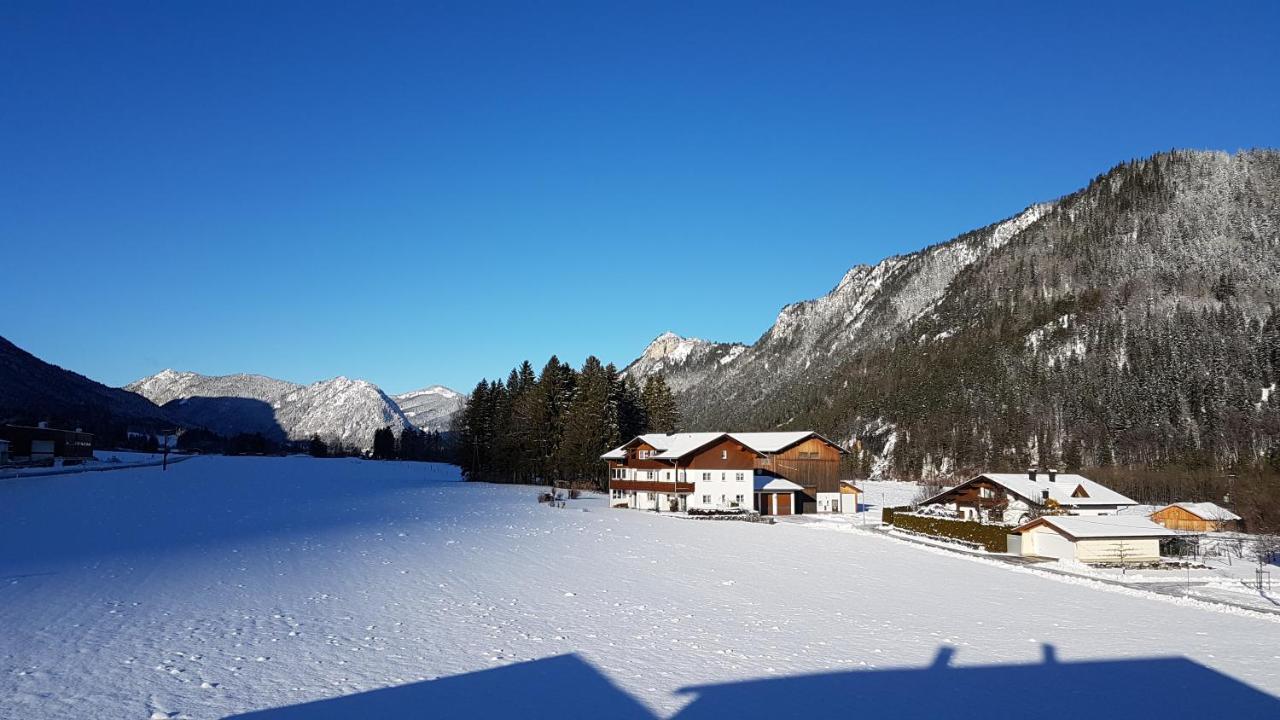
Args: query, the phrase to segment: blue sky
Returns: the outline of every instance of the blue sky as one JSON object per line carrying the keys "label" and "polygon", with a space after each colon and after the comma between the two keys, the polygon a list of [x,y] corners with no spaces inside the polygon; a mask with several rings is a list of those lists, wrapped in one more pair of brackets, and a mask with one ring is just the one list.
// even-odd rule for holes
{"label": "blue sky", "polygon": [[257,372],[304,383],[341,374],[369,379],[393,393],[440,382],[463,390],[528,358],[539,367],[552,352],[576,364],[592,353],[622,366],[662,331],[750,343],[769,327],[781,305],[826,293],[849,267],[938,242],[1076,189],[1118,162],[1174,147],[1226,149],[1280,145],[1280,3],[939,3],[880,10],[847,3],[321,3],[9,2],[0,14],[0,334],[41,357],[115,386],[170,366],[207,373]]}

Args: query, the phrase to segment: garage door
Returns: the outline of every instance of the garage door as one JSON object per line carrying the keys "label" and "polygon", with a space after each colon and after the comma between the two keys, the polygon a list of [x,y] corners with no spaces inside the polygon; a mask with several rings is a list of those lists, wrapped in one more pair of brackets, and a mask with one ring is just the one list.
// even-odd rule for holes
{"label": "garage door", "polygon": [[55,443],[51,440],[32,440],[31,445],[32,458],[50,458],[54,456],[55,448]]}
{"label": "garage door", "polygon": [[1038,532],[1036,539],[1036,555],[1058,559],[1075,560],[1075,546],[1070,540],[1054,532]]}
{"label": "garage door", "polygon": [[792,515],[792,493],[779,493],[776,495],[777,501],[777,515]]}

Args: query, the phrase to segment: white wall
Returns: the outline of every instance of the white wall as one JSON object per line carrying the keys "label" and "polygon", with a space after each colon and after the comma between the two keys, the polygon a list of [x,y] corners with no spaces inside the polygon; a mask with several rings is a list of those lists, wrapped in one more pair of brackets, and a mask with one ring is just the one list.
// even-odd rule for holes
{"label": "white wall", "polygon": [[[750,468],[724,470],[702,470],[692,469],[687,471],[681,470],[683,480],[693,482],[695,487],[693,494],[689,498],[689,509],[730,509],[740,494],[743,498],[738,506],[750,510],[753,505],[754,483],[754,470]],[[703,479],[706,474],[710,474],[710,480]]]}
{"label": "white wall", "polygon": [[1081,540],[1077,542],[1076,559],[1083,562],[1120,562],[1122,553],[1125,562],[1144,562],[1158,560],[1160,556],[1159,538],[1113,538],[1111,539],[1095,539]]}
{"label": "white wall", "polygon": [[840,507],[841,497],[841,493],[837,492],[820,492],[816,494],[817,508],[817,512],[838,512]]}

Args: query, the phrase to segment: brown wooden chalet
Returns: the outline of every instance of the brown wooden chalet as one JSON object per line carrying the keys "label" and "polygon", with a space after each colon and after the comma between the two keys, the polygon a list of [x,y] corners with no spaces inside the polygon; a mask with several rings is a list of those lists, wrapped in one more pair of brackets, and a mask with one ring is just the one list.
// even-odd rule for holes
{"label": "brown wooden chalet", "polygon": [[711,510],[755,510],[765,514],[787,515],[800,512],[856,512],[856,488],[840,483],[840,459],[844,451],[836,444],[814,432],[790,432],[734,433],[718,432],[641,435],[601,456],[609,463],[611,505],[662,511]]}

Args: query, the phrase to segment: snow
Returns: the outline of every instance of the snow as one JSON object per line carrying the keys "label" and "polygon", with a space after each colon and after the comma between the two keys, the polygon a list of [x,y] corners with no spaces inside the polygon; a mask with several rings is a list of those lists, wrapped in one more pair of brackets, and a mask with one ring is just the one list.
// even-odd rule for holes
{"label": "snow", "polygon": [[[1237,717],[1275,717],[1280,686],[1276,623],[1257,613],[1210,611],[1201,603],[1027,570],[894,540],[847,525],[719,523],[680,521],[665,515],[607,508],[601,496],[569,501],[563,510],[536,503],[536,488],[460,483],[452,466],[303,457],[234,459],[208,455],[175,466],[0,482],[0,715],[28,720],[85,716],[217,718],[278,708],[252,717],[672,717],[824,717],[860,710],[870,716],[988,718],[993,706],[968,694],[1000,687],[1000,701],[1050,718],[1127,717],[1155,697],[1177,701],[1162,706],[1162,718],[1212,710]],[[865,503],[916,492],[912,484],[863,481]]]}
{"label": "snow", "polygon": [[1115,516],[1045,516],[1024,525],[1013,532],[1019,531],[1033,524],[1042,523],[1048,524],[1074,538],[1163,537],[1174,536],[1174,532],[1145,518],[1130,516],[1119,515]]}
{"label": "snow", "polygon": [[460,393],[443,386],[437,385],[423,389],[409,392],[394,396],[396,400],[406,400],[418,398],[426,396],[439,396],[448,399],[455,399],[461,397]]}
{"label": "snow", "polygon": [[[987,478],[1026,499],[1040,503],[1043,491],[1049,492],[1049,497],[1064,507],[1081,506],[1108,506],[1113,505],[1126,506],[1137,505],[1136,501],[1080,475],[1061,473],[1057,474],[1054,481],[1049,481],[1048,473],[1041,471],[1033,482],[1025,473],[984,473],[980,477]],[[1088,497],[1073,497],[1074,491],[1082,486]]]}
{"label": "snow", "polygon": [[1234,513],[1211,502],[1178,502],[1173,504],[1174,505],[1190,512],[1200,518],[1206,520],[1230,521],[1237,520],[1243,519]]}

